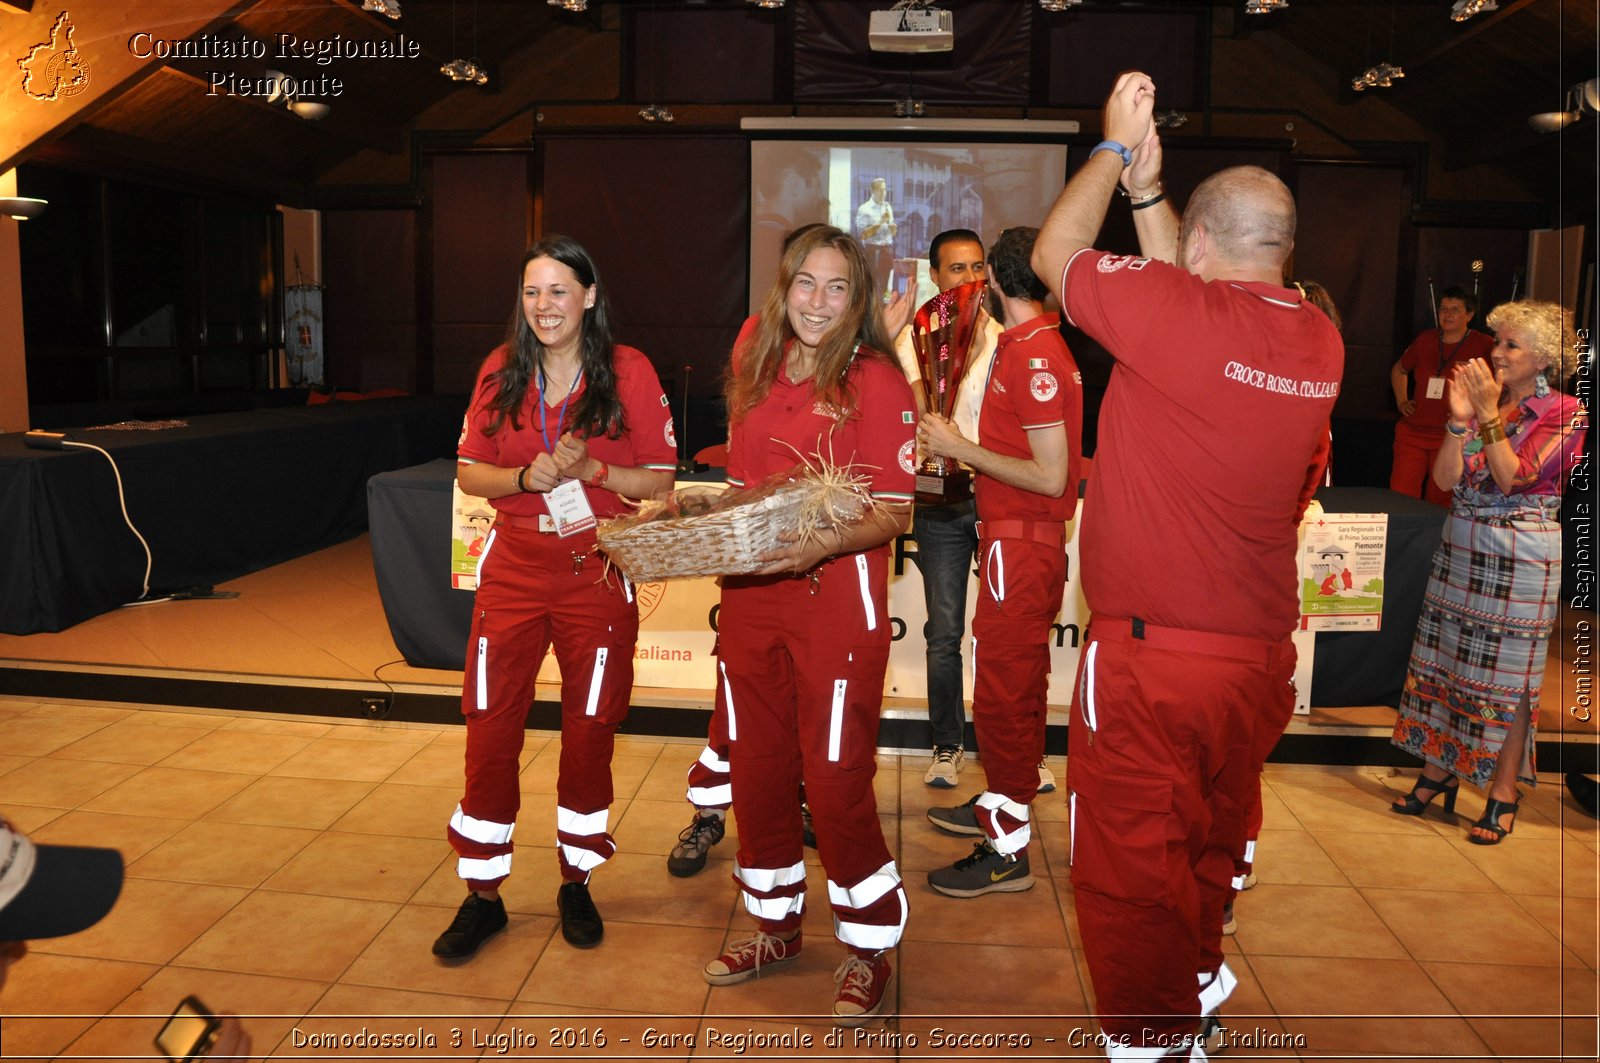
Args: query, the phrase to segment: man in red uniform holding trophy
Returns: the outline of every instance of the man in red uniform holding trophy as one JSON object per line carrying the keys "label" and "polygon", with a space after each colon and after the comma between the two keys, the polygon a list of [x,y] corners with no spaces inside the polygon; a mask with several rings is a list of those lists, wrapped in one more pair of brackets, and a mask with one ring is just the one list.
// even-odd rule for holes
{"label": "man in red uniform holding trophy", "polygon": [[[1046,289],[1029,262],[1038,230],[1016,227],[1001,234],[989,254],[990,289],[1004,327],[987,374],[976,443],[964,437],[949,419],[950,404],[930,388],[929,408],[919,424],[919,439],[929,454],[959,461],[974,469],[979,541],[979,596],[973,625],[975,672],[973,710],[988,788],[961,806],[930,809],[929,820],[947,832],[981,837],[971,855],[928,874],[929,885],[938,892],[957,898],[1026,890],[1033,886],[1028,856],[1032,802],[1038,790],[1037,766],[1043,756],[1049,664],[1048,629],[1060,611],[1066,578],[1065,523],[1075,515],[1081,447],[1082,396],[1079,370],[1058,331],[1058,317],[1041,310]],[[924,381],[939,381],[938,358],[930,358]],[[965,351],[960,334],[953,341]]]}

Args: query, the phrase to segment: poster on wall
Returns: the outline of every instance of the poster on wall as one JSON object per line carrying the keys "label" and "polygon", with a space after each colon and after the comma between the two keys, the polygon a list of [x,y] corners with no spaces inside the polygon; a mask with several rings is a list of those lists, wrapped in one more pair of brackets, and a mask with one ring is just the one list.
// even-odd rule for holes
{"label": "poster on wall", "polygon": [[324,387],[322,285],[296,284],[285,288],[285,344],[287,365],[290,387]]}
{"label": "poster on wall", "polygon": [[1380,629],[1384,592],[1384,565],[1388,515],[1380,514],[1325,514],[1304,524],[1301,547],[1302,629],[1309,631],[1376,631]]}
{"label": "poster on wall", "polygon": [[453,481],[452,530],[450,558],[450,579],[452,588],[471,591],[476,590],[478,562],[487,544],[489,534],[495,518],[495,511],[486,498],[469,495],[462,491],[458,481]]}

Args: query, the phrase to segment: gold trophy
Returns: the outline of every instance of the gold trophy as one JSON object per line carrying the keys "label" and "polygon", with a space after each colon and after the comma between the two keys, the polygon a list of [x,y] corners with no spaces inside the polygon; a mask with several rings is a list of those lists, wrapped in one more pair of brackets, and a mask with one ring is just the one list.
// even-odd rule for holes
{"label": "gold trophy", "polygon": [[[974,281],[937,294],[917,310],[912,328],[912,341],[917,360],[927,409],[948,419],[952,414],[986,293],[986,282]],[[915,500],[924,505],[943,505],[972,498],[971,472],[952,459],[930,455],[923,460],[915,475]]]}

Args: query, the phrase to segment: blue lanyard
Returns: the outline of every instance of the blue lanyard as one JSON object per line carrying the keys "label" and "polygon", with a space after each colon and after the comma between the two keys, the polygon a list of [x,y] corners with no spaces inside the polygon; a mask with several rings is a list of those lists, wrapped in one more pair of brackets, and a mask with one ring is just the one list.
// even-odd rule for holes
{"label": "blue lanyard", "polygon": [[[545,375],[541,367],[537,377],[540,417],[539,427],[547,452],[552,453],[554,448],[547,431],[546,419],[547,411],[545,400]],[[558,422],[558,437],[565,424],[565,415],[572,396],[582,379],[583,371],[581,366],[563,401]]]}

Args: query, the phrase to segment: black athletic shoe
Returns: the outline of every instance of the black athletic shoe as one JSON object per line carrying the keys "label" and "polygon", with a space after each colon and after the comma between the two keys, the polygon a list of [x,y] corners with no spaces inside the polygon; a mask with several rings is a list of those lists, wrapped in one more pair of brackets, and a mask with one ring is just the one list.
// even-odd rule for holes
{"label": "black athletic shoe", "polygon": [[470,893],[461,905],[450,927],[435,940],[431,952],[436,956],[448,959],[462,959],[474,955],[484,942],[507,926],[506,912],[502,899],[488,900],[475,893]]}
{"label": "black athletic shoe", "polygon": [[577,948],[592,948],[601,942],[604,931],[603,922],[591,898],[587,885],[582,883],[566,882],[559,888],[557,902],[563,936],[568,943]]}
{"label": "black athletic shoe", "polygon": [[725,825],[724,816],[710,811],[697,811],[695,818],[680,834],[678,842],[669,853],[667,864],[668,872],[675,877],[690,877],[700,872],[706,866],[709,849],[725,837]]}

